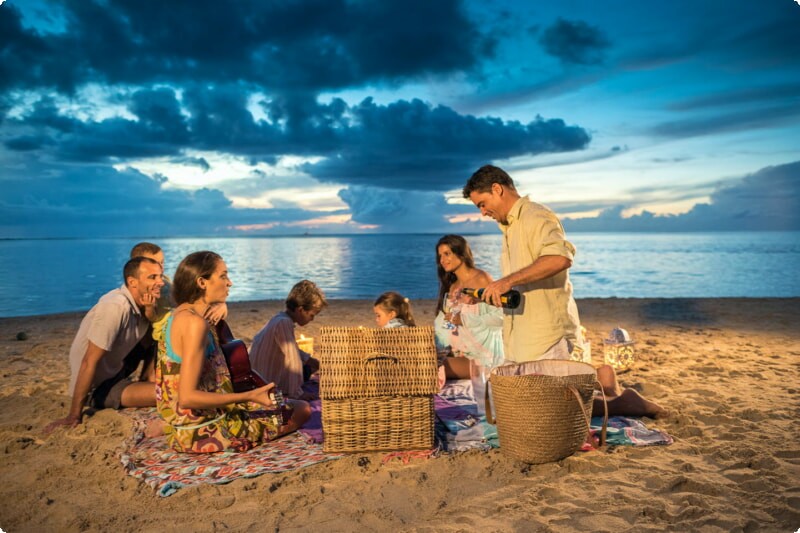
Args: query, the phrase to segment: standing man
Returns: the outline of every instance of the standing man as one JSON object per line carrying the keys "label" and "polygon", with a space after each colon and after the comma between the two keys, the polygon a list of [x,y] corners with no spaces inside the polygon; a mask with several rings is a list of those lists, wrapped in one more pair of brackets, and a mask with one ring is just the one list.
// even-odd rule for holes
{"label": "standing man", "polygon": [[566,238],[562,225],[555,214],[546,207],[519,195],[510,176],[500,168],[488,165],[476,170],[463,189],[463,197],[472,200],[483,216],[489,216],[497,221],[504,237],[501,263],[503,277],[491,283],[484,289],[483,300],[500,306],[500,295],[514,288],[522,293],[522,303],[518,309],[504,309],[503,339],[506,359],[517,362],[544,359],[561,359],[580,358],[583,348],[579,317],[568,272],[573,260],[575,248]]}
{"label": "standing man", "polygon": [[130,259],[123,268],[124,285],[104,295],[83,319],[70,350],[71,377],[69,391],[73,395],[68,417],[51,422],[44,431],[49,432],[60,426],[76,426],[81,422],[84,407],[87,403],[94,408],[146,407],[156,405],[154,374],[150,371],[146,381],[134,381],[130,377],[147,353],[152,340],[145,336],[149,329],[150,323],[144,313],[146,306],[152,306],[159,298],[163,284],[161,265],[155,260],[141,256]]}

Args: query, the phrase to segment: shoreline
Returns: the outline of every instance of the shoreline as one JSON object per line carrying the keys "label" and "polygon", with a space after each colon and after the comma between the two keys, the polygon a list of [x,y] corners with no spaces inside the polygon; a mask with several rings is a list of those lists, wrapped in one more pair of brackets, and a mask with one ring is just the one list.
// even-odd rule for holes
{"label": "shoreline", "polygon": [[[4,451],[0,460],[0,527],[7,531],[81,530],[156,531],[231,529],[329,530],[489,531],[622,531],[794,531],[800,524],[800,453],[796,444],[800,415],[800,298],[590,298],[576,300],[592,346],[593,364],[602,363],[602,341],[615,326],[627,329],[636,343],[637,364],[619,380],[672,411],[670,419],[643,421],[672,435],[675,443],[664,447],[624,447],[577,454],[556,463],[529,466],[506,458],[497,450],[446,455],[431,459],[382,463],[383,453],[358,453],[295,471],[182,490],[168,498],[159,498],[151,488],[124,473],[118,457],[119,446],[131,432],[130,420],[113,411],[99,411],[75,429],[42,436],[41,428],[67,412],[68,350],[84,312],[0,319],[0,347],[4,369],[0,387],[0,442]],[[316,337],[322,326],[373,326],[371,300],[329,300],[329,307],[299,333]],[[254,334],[284,303],[279,300],[231,302],[229,322],[235,335],[250,343]],[[432,323],[435,300],[412,300],[415,317],[422,326]],[[19,331],[27,332],[28,340],[15,340]]]}
{"label": "shoreline", "polygon": [[[579,311],[583,302],[591,303],[597,301],[630,301],[634,302],[651,301],[680,301],[684,300],[699,301],[714,301],[718,300],[731,301],[742,300],[746,301],[763,300],[769,301],[796,300],[800,306],[800,296],[726,296],[704,297],[627,297],[608,296],[599,297],[575,298]],[[52,313],[44,313],[25,315],[17,315],[0,317],[0,322],[10,320],[21,320],[41,318],[63,318],[78,314],[82,316],[89,311],[90,307],[80,310],[63,311]],[[257,300],[227,301],[229,307],[270,305],[274,304],[283,305],[284,299],[261,299]],[[373,299],[361,298],[327,298],[328,302],[338,302],[346,304],[359,304],[370,305]],[[428,298],[412,299],[412,305],[418,306],[435,305],[436,300]]]}

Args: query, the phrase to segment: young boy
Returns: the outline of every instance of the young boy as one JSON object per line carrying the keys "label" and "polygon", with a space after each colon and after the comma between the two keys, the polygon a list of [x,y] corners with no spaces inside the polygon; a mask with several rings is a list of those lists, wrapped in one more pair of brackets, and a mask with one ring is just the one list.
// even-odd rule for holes
{"label": "young boy", "polygon": [[312,281],[304,280],[296,284],[291,290],[286,299],[286,309],[273,317],[255,336],[249,352],[251,367],[268,382],[273,382],[287,397],[309,401],[319,399],[316,394],[303,391],[302,387],[304,382],[319,369],[319,361],[300,349],[296,342],[294,330],[296,324],[302,327],[310,322],[328,305],[324,294]]}

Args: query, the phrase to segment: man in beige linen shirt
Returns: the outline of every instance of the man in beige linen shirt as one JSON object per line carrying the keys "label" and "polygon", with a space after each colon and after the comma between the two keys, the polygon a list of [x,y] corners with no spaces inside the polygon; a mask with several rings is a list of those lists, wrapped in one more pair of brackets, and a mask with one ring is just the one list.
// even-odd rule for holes
{"label": "man in beige linen shirt", "polygon": [[568,272],[573,260],[575,249],[566,239],[562,225],[555,214],[547,208],[519,195],[510,176],[500,168],[486,164],[473,174],[463,189],[463,196],[471,200],[484,216],[489,216],[497,221],[503,234],[502,277],[486,287],[482,299],[499,306],[500,295],[514,288],[522,293],[522,303],[518,309],[504,309],[504,327],[503,334],[506,359],[518,362],[548,358],[568,359],[583,346],[577,306],[573,298]]}

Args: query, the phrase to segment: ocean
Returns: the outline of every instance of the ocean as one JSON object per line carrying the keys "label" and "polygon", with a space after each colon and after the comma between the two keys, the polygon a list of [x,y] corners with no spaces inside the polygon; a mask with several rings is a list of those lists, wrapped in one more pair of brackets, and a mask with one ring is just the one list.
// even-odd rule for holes
{"label": "ocean", "polygon": [[[568,236],[578,250],[571,274],[576,298],[605,297],[800,297],[800,232],[721,232],[717,233],[573,233]],[[304,278],[317,282],[331,299],[373,299],[385,290],[396,290],[413,299],[437,297],[435,245],[440,235],[369,235],[226,238],[172,238],[155,240],[165,251],[166,273],[171,276],[180,260],[189,253],[205,248],[218,252],[226,260],[233,283],[228,301],[283,299],[293,284]],[[21,316],[88,310],[102,294],[122,284],[121,270],[136,239],[67,239],[63,240],[0,240],[0,317]],[[478,267],[499,278],[500,233],[467,236]]]}

